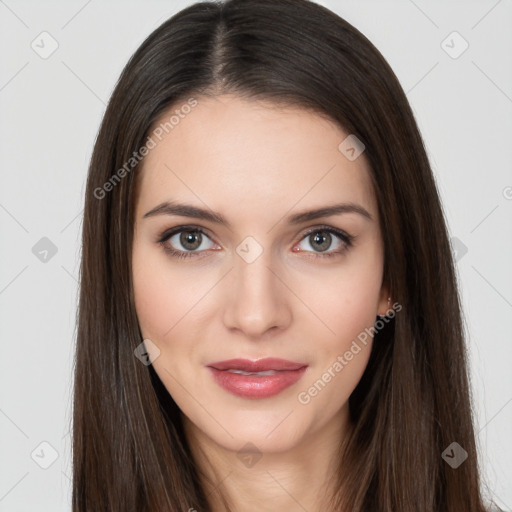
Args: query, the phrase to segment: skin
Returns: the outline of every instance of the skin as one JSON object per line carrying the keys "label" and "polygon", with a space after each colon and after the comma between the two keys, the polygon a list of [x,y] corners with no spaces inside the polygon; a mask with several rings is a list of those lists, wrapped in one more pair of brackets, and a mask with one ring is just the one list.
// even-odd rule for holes
{"label": "skin", "polygon": [[[374,325],[377,314],[386,315],[388,291],[383,287],[383,244],[378,219],[377,203],[364,153],[352,162],[337,147],[349,135],[334,123],[310,111],[224,95],[215,98],[197,97],[198,103],[145,157],[137,200],[133,252],[133,279],[137,314],[144,339],[150,339],[161,352],[153,362],[154,369],[181,410],[186,434],[198,463],[215,487],[203,480],[214,510],[223,511],[217,492],[227,495],[234,510],[252,511],[273,510],[325,511],[329,480],[337,457],[337,445],[350,429],[348,399],[363,374],[369,358],[372,339],[327,383],[307,404],[300,403],[297,396],[312,386],[349,348],[360,333]],[[205,364],[236,357],[256,360],[265,357],[276,357],[309,364],[306,373],[297,383],[273,397],[253,400],[234,396],[216,384]],[[163,231],[188,224],[205,231],[193,257],[181,259],[170,256],[158,242]],[[202,219],[168,215],[142,216],[164,201],[177,201],[219,212],[230,222],[230,228]],[[356,213],[342,213],[291,226],[286,219],[291,214],[343,202],[357,203],[370,213],[372,220]],[[325,252],[307,234],[308,229],[327,225],[357,237],[347,251],[329,258],[320,255],[335,252],[346,243],[333,234]],[[238,245],[250,235],[264,251],[250,264],[236,252]],[[250,441],[262,456],[253,464],[236,455]],[[185,251],[178,234],[164,243],[175,250]]]}

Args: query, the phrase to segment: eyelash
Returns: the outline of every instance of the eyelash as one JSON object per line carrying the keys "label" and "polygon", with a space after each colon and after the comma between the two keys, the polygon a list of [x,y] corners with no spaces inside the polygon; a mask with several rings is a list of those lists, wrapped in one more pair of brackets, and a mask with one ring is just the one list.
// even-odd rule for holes
{"label": "eyelash", "polygon": [[[202,257],[198,255],[207,251],[181,251],[170,248],[166,243],[171,237],[182,232],[193,232],[200,233],[210,238],[203,229],[196,226],[181,226],[162,232],[157,241],[161,245],[165,252],[172,257],[180,259],[192,257]],[[344,244],[342,248],[335,251],[321,253],[317,253],[313,256],[307,256],[314,258],[330,258],[336,256],[340,256],[351,248],[356,237],[348,234],[336,228],[329,226],[318,226],[309,230],[301,236],[300,242],[313,233],[321,232],[333,234],[339,238]],[[312,252],[310,251],[299,251],[302,252]]]}

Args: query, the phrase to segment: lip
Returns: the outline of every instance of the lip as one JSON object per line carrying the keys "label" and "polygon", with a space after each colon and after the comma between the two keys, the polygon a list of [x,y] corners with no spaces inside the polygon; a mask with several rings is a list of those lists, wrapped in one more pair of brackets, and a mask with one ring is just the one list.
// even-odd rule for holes
{"label": "lip", "polygon": [[[275,358],[267,358],[256,361],[252,361],[244,359],[233,359],[211,363],[207,365],[216,383],[225,390],[237,396],[249,399],[260,399],[274,396],[296,383],[304,374],[309,365]],[[273,370],[276,374],[263,376],[253,375],[245,375],[229,372],[230,369],[248,372],[260,372]]]}
{"label": "lip", "polygon": [[264,358],[254,361],[246,359],[236,358],[238,359],[233,359],[208,363],[207,366],[222,370],[235,369],[250,372],[255,372],[272,370],[279,371],[297,370],[303,367],[307,366],[307,364],[276,358]]}

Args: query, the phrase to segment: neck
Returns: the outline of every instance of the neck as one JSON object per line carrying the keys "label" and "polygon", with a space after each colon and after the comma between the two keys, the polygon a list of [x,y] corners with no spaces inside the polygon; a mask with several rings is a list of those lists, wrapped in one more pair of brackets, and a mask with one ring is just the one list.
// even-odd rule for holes
{"label": "neck", "polygon": [[259,452],[253,445],[254,453],[249,447],[238,452],[227,449],[215,442],[186,417],[182,415],[186,436],[201,477],[201,483],[213,512],[258,512],[269,509],[307,512],[331,512],[331,499],[338,490],[333,488],[340,455],[340,444],[349,427],[348,407],[343,407],[331,421],[312,433],[285,452]]}

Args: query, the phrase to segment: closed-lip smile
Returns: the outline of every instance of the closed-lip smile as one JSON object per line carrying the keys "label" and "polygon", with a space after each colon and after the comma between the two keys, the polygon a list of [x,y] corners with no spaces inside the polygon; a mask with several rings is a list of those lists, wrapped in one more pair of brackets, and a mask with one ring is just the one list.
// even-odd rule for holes
{"label": "closed-lip smile", "polygon": [[240,397],[253,399],[266,398],[277,394],[297,382],[303,375],[309,365],[278,358],[266,358],[255,360],[237,358],[233,359],[208,363],[207,367],[213,375],[216,382],[223,388],[231,393]]}
{"label": "closed-lip smile", "polygon": [[242,359],[240,358],[208,363],[207,366],[215,368],[219,370],[230,370],[228,369],[240,370],[248,372],[257,372],[273,370],[277,371],[296,370],[308,365],[304,363],[300,363],[278,358],[269,358],[271,357],[257,360]]}

